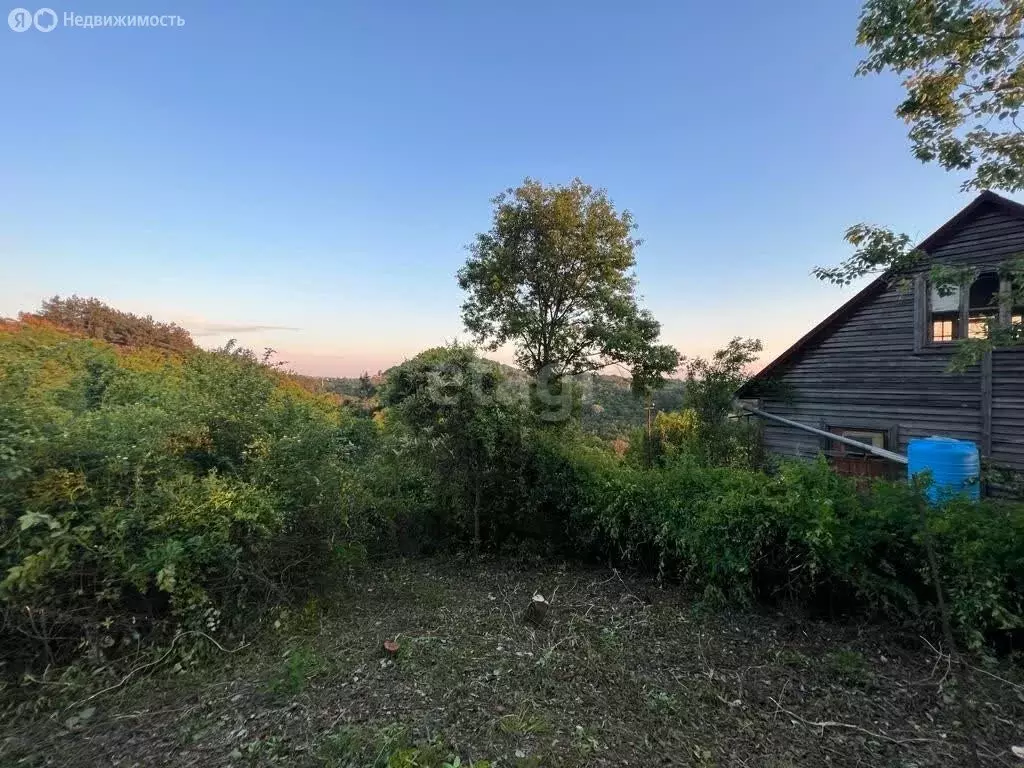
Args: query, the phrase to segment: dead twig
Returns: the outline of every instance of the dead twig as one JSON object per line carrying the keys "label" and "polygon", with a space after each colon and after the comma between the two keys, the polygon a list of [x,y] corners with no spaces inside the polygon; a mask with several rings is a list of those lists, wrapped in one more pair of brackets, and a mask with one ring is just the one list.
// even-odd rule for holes
{"label": "dead twig", "polygon": [[168,649],[160,658],[131,670],[128,674],[117,683],[101,690],[71,705],[65,709],[73,709],[97,698],[102,695],[121,687],[137,674],[147,669],[157,666],[169,657],[173,651],[177,641],[184,637],[197,635],[204,637],[225,653],[235,653],[250,645],[244,642],[235,649],[227,649],[207,634],[198,630],[190,631],[177,633],[172,640]]}
{"label": "dead twig", "polygon": [[922,641],[938,656],[937,664],[943,660],[947,660],[947,671],[949,664],[956,663],[1007,685],[1019,692],[1024,692],[1024,685],[1016,683],[983,669],[970,664],[966,660],[959,656],[955,658],[951,655],[944,652],[937,648],[925,638],[921,637]]}
{"label": "dead twig", "polygon": [[869,736],[898,745],[909,743],[931,743],[938,742],[938,739],[924,738],[907,738],[899,739],[865,729],[858,725],[836,721],[811,721],[804,718],[794,712],[783,707],[776,699],[769,697],[770,701],[776,705],[776,713],[781,712],[808,726],[819,728],[823,732],[825,728],[834,727],[857,731]]}

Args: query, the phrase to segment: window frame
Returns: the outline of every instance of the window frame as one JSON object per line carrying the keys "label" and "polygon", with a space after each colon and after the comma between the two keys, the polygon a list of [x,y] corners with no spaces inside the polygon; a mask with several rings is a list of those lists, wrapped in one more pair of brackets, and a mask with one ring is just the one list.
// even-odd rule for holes
{"label": "window frame", "polygon": [[[1008,327],[1013,323],[1014,309],[1008,300],[1012,291],[1009,278],[999,274],[998,268],[985,266],[977,269],[973,279],[968,283],[959,286],[958,308],[952,339],[936,341],[933,337],[932,282],[926,273],[919,274],[915,279],[915,352],[949,350],[955,342],[969,338],[972,310],[970,306],[970,290],[975,281],[986,274],[995,273],[999,276],[998,301],[993,313],[998,327]],[[940,314],[953,315],[953,309]],[[949,322],[950,318],[941,321]]]}
{"label": "window frame", "polygon": [[[966,287],[967,294],[966,301],[966,307],[967,323],[966,332],[963,338],[987,338],[987,336],[972,335],[972,322],[976,319],[984,320],[987,328],[990,321],[994,320],[997,327],[1002,326],[1003,305],[1006,301],[1008,290],[1008,281],[1000,275],[997,270],[983,269],[976,274],[970,285]],[[992,294],[995,303],[976,307],[972,306],[971,294],[977,282],[989,275],[994,276],[996,280],[995,290]]]}
{"label": "window frame", "polygon": [[[900,427],[898,423],[887,422],[879,419],[869,419],[855,418],[850,420],[841,420],[837,423],[826,419],[820,419],[818,425],[820,430],[839,436],[845,436],[844,432],[880,433],[883,437],[883,443],[882,448],[893,452],[898,451]],[[847,446],[822,436],[819,441],[819,449],[827,456],[833,455],[832,446],[837,445],[846,448]]]}
{"label": "window frame", "polygon": [[[838,472],[852,477],[859,482],[866,482],[874,478],[884,478],[895,479],[905,472],[900,465],[865,451],[859,452],[854,448],[822,436],[819,443],[819,449],[830,465]],[[822,430],[840,436],[850,432],[868,433],[882,436],[883,449],[896,452],[899,448],[901,425],[876,419],[855,417],[849,420],[841,419],[837,423],[821,419],[818,424]]]}
{"label": "window frame", "polygon": [[[881,444],[877,445],[873,442],[869,444],[865,443],[865,448],[870,447],[880,448],[889,451],[890,429],[841,426],[832,426],[828,431],[838,436],[860,441],[860,435],[869,435],[873,438],[880,438]],[[861,451],[844,443],[835,441],[829,441],[831,444],[828,455],[852,458],[867,458],[876,456],[865,449]]]}

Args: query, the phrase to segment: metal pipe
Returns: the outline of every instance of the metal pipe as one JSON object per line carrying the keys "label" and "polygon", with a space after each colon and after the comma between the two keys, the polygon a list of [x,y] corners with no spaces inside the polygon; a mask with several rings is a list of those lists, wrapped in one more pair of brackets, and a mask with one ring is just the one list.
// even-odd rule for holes
{"label": "metal pipe", "polygon": [[788,426],[800,429],[822,437],[851,446],[897,463],[907,464],[908,460],[906,456],[867,444],[862,442],[790,420],[786,418],[771,414],[737,400],[734,404],[739,408],[761,417],[779,422]]}

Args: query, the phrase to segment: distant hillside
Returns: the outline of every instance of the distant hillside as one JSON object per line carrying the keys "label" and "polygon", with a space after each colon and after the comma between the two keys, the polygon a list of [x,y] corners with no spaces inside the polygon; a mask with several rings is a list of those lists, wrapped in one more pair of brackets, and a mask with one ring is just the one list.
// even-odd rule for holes
{"label": "distant hillside", "polygon": [[[605,438],[627,436],[631,431],[644,425],[646,421],[644,402],[631,392],[629,378],[604,375],[592,375],[585,385],[581,417],[581,424],[584,430]],[[675,379],[669,379],[663,388],[655,392],[653,398],[654,412],[678,410],[682,407],[685,388],[685,382]]]}
{"label": "distant hillside", "polygon": [[[590,374],[580,378],[583,395],[581,406],[581,425],[585,431],[606,438],[623,437],[646,423],[644,402],[633,395],[628,378],[611,375]],[[324,389],[348,398],[371,399],[386,378],[388,371],[383,371],[374,375],[366,374],[360,377],[339,377],[322,379]],[[671,378],[664,387],[653,394],[655,412],[677,410],[682,407],[685,383]],[[523,377],[523,373],[515,368],[498,363],[507,376],[514,379]]]}
{"label": "distant hillside", "polygon": [[188,352],[197,349],[188,331],[173,323],[156,322],[151,316],[144,317],[115,309],[94,298],[85,298],[74,295],[64,298],[56,296],[42,302],[41,309],[34,313],[21,313],[20,318],[29,322],[42,321],[81,336],[102,340],[119,347],[142,348],[146,347],[177,353]]}
{"label": "distant hillside", "polygon": [[374,374],[365,373],[358,377],[338,377],[322,378],[324,390],[348,397],[366,399],[373,397],[386,378],[387,372],[378,372]]}

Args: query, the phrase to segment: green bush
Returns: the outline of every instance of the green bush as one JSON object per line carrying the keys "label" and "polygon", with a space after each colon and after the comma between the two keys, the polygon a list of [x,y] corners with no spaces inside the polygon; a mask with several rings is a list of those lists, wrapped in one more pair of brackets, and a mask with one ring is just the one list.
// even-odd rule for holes
{"label": "green bush", "polygon": [[[1024,628],[1024,505],[989,501],[979,504],[957,499],[929,517],[930,530],[936,543],[943,585],[948,593],[953,623],[964,631],[973,645],[981,645],[986,634],[995,631],[1006,632]],[[928,571],[921,568],[922,578],[929,579]]]}
{"label": "green bush", "polygon": [[348,554],[347,546],[373,527],[365,520],[352,520],[356,464],[361,449],[351,438],[360,431],[334,400],[311,394],[243,350],[192,351],[183,356],[118,350],[99,342],[69,336],[40,324],[0,329],[0,593],[8,630],[40,638],[130,640],[158,620],[171,617],[204,631],[240,618],[263,601],[284,599],[317,588],[330,574],[333,561]]}
{"label": "green bush", "polygon": [[[860,491],[852,480],[836,475],[823,461],[783,463],[774,475],[744,469],[703,467],[693,456],[679,455],[648,471],[617,460],[609,454],[575,445],[549,446],[537,496],[547,496],[547,509],[569,521],[572,549],[659,571],[662,575],[681,579],[715,602],[749,603],[755,600],[783,601],[827,613],[863,611],[893,620],[931,626],[938,622],[935,593],[923,543],[920,495],[905,484],[879,482],[868,491]],[[941,577],[957,630],[975,646],[988,633],[1022,627],[1024,570],[1024,505],[990,500],[978,504],[960,500],[925,512],[938,555]]]}
{"label": "green bush", "polygon": [[[935,590],[924,547],[925,530],[933,542],[953,622],[960,634],[975,646],[997,632],[1021,628],[1024,613],[1024,504],[954,501],[933,510],[906,484],[878,483],[866,491],[832,472],[823,462],[784,463],[771,473],[753,470],[748,438],[718,409],[713,440],[699,431],[705,420],[661,417],[656,432],[663,443],[655,461],[622,460],[599,439],[570,424],[544,425],[499,369],[463,346],[431,350],[390,371],[376,415],[347,411],[335,395],[316,395],[245,350],[169,352],[123,349],[63,332],[38,320],[0,324],[0,608],[5,616],[0,643],[27,664],[40,652],[47,662],[67,658],[83,639],[94,653],[174,625],[208,631],[242,622],[270,603],[305,598],[373,555],[478,547],[605,559],[685,581],[712,604],[783,601],[828,614],[856,611],[923,626],[937,622]],[[716,390],[705,399],[713,406],[721,400]],[[716,444],[717,459],[701,447]],[[721,441],[736,431],[732,447]]]}
{"label": "green bush", "polygon": [[392,370],[381,393],[381,402],[386,406],[385,421],[391,423],[386,430],[390,452],[414,467],[412,475],[423,481],[420,487],[421,520],[428,521],[433,532],[448,543],[497,546],[509,535],[529,528],[522,504],[524,480],[531,436],[538,428],[523,391],[508,382],[497,364],[479,358],[471,348],[454,345],[426,351]]}

